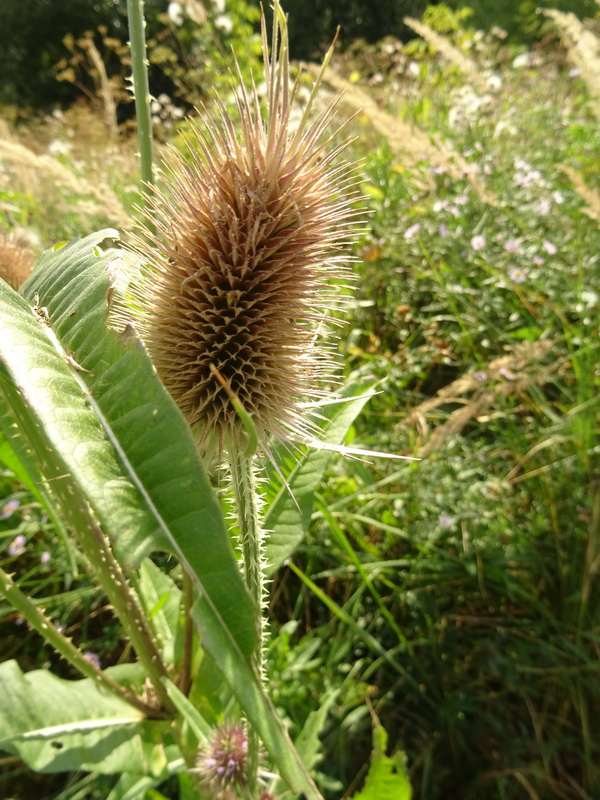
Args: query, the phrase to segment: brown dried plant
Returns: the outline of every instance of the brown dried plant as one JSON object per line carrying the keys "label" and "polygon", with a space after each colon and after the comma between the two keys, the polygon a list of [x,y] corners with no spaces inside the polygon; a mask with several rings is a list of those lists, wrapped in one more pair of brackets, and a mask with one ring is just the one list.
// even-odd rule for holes
{"label": "brown dried plant", "polygon": [[6,281],[13,289],[18,290],[28,277],[34,265],[34,257],[29,245],[28,240],[17,233],[13,233],[6,235],[0,235],[0,278]]}
{"label": "brown dried plant", "polygon": [[272,435],[281,438],[303,438],[309,434],[309,426],[297,403],[302,398],[319,398],[321,378],[330,378],[334,366],[331,349],[316,343],[317,330],[326,316],[343,305],[344,298],[333,284],[349,281],[344,250],[355,234],[354,176],[353,167],[337,160],[346,143],[332,144],[337,132],[328,132],[335,110],[335,102],[312,118],[315,96],[333,47],[329,51],[303,111],[298,112],[299,79],[291,86],[286,21],[277,2],[270,57],[263,16],[263,38],[266,96],[264,107],[255,88],[246,92],[239,76],[235,118],[230,117],[222,104],[202,122],[193,123],[184,156],[172,149],[164,173],[163,189],[153,192],[147,227],[134,247],[144,264],[130,284],[131,303],[115,312],[118,323],[133,318],[162,380],[196,432],[201,449],[237,447],[246,434],[230,399],[234,393],[253,420],[262,445]]}
{"label": "brown dried plant", "polygon": [[587,86],[591,100],[591,105],[596,115],[600,120],[600,40],[573,12],[566,13],[556,10],[540,9],[541,13],[553,20],[560,33],[566,47],[569,59],[579,69],[581,77]]}

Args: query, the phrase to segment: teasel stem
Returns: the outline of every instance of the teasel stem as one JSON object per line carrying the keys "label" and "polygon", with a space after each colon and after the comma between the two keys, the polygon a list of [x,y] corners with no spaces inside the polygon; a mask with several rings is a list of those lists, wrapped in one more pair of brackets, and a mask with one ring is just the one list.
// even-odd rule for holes
{"label": "teasel stem", "polygon": [[[257,629],[257,646],[253,656],[252,664],[259,679],[264,683],[265,582],[264,577],[265,560],[264,555],[264,532],[262,528],[260,510],[261,502],[256,483],[256,466],[254,457],[236,446],[231,446],[229,456],[229,465],[233,490],[236,502],[240,545],[242,553],[243,569],[247,586],[258,610],[256,621]],[[251,794],[255,788],[259,769],[260,741],[255,731],[249,726],[248,735],[248,785]]]}
{"label": "teasel stem", "polygon": [[146,52],[144,8],[144,0],[127,0],[127,7],[132,65],[132,80],[137,124],[140,161],[142,205],[146,205],[149,187],[154,184],[153,169],[153,151],[150,97]]}

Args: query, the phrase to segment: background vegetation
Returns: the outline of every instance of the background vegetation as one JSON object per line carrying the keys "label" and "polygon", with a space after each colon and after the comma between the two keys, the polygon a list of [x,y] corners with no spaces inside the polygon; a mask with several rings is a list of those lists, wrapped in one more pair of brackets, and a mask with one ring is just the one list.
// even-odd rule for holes
{"label": "background vegetation", "polygon": [[[384,383],[351,433],[354,444],[422,458],[399,466],[334,458],[316,497],[313,525],[292,564],[274,575],[270,669],[275,700],[295,728],[328,692],[333,697],[320,780],[329,798],[359,788],[371,742],[370,703],[390,734],[390,745],[406,750],[417,799],[596,798],[600,792],[598,656],[600,644],[598,426],[598,253],[600,249],[599,22],[597,5],[583,0],[576,10],[589,17],[584,26],[574,17],[533,15],[528,5],[479,3],[472,14],[442,5],[407,9],[389,21],[424,13],[396,32],[407,39],[373,43],[388,30],[368,29],[363,4],[345,4],[365,41],[344,48],[327,77],[331,92],[344,91],[343,112],[358,112],[351,125],[353,155],[364,160],[362,186],[371,216],[357,249],[355,308],[341,338],[348,378],[373,374]],[[90,98],[46,115],[22,116],[16,102],[37,106],[55,64],[74,55],[61,48],[59,34],[82,35],[78,2],[61,29],[48,21],[58,38],[35,66],[19,55],[18,5],[5,1],[1,14],[13,14],[5,43],[24,66],[23,83],[5,81],[8,60],[0,63],[4,121],[0,147],[0,224],[7,235],[17,230],[35,252],[108,224],[128,230],[137,194],[135,147],[127,126],[110,127],[103,76],[78,62]],[[76,556],[7,468],[0,479],[0,559],[30,593],[54,596],[53,618],[107,666],[127,657],[103,598],[76,568]],[[155,63],[175,91],[157,97],[154,107],[157,141],[177,141],[183,110],[207,93],[207,59],[213,80],[226,92],[226,39],[232,36],[246,75],[256,64],[251,6],[231,1],[221,15],[212,10],[203,25],[186,18],[179,27],[151,15]],[[108,796],[108,785],[91,776],[34,777],[9,757],[2,762],[2,794],[19,800]],[[1,659],[17,658],[23,668],[60,667],[6,605],[0,606]],[[302,44],[302,11],[288,2],[298,54],[309,58],[329,35],[336,8],[311,18],[327,21]],[[122,58],[111,44],[106,81],[121,74]],[[107,2],[98,25],[117,18]],[[111,96],[116,106],[124,100],[113,80]],[[56,14],[55,6],[36,4],[37,11]]]}

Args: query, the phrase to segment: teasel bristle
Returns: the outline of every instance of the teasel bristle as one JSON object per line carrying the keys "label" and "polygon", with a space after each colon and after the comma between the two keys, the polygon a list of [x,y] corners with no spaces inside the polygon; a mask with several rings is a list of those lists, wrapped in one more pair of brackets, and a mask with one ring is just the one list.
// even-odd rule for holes
{"label": "teasel bristle", "polygon": [[255,88],[245,90],[239,73],[235,116],[231,117],[220,101],[202,124],[193,122],[184,153],[172,150],[164,169],[161,188],[152,193],[146,227],[134,246],[144,265],[130,287],[130,312],[162,380],[196,432],[202,450],[216,448],[218,452],[243,443],[244,428],[222,384],[224,380],[252,418],[263,446],[271,435],[284,440],[306,438],[309,425],[297,402],[321,397],[324,383],[337,371],[332,347],[318,339],[319,326],[347,303],[350,277],[347,251],[357,232],[356,166],[339,161],[347,141],[335,145],[340,128],[335,126],[336,102],[312,117],[314,101],[331,49],[296,123],[300,82],[290,85],[286,20],[278,3],[274,4],[273,40],[269,57],[264,16],[262,21],[266,90],[265,109]]}

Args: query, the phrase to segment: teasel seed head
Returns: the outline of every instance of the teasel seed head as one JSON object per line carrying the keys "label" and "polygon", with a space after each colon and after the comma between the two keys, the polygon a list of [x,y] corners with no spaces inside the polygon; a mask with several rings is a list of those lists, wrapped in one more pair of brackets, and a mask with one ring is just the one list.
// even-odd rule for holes
{"label": "teasel seed head", "polygon": [[196,432],[202,450],[241,446],[246,433],[231,401],[232,391],[252,418],[262,445],[272,436],[281,439],[303,439],[308,424],[298,408],[298,400],[320,397],[319,386],[335,372],[331,347],[316,344],[316,332],[326,316],[345,304],[339,285],[349,283],[347,247],[356,235],[355,166],[338,161],[346,142],[335,146],[330,129],[335,113],[335,102],[311,118],[315,96],[331,54],[331,48],[299,121],[296,113],[299,81],[290,86],[286,19],[276,1],[270,58],[263,15],[266,100],[263,105],[256,90],[246,91],[240,78],[234,119],[219,102],[203,127],[193,122],[185,155],[172,150],[166,165],[162,190],[153,191],[146,230],[134,246],[145,265],[130,287],[134,320],[163,382]]}
{"label": "teasel seed head", "polygon": [[0,278],[4,279],[13,289],[18,290],[28,277],[34,265],[34,259],[28,238],[17,231],[7,235],[0,234]]}

